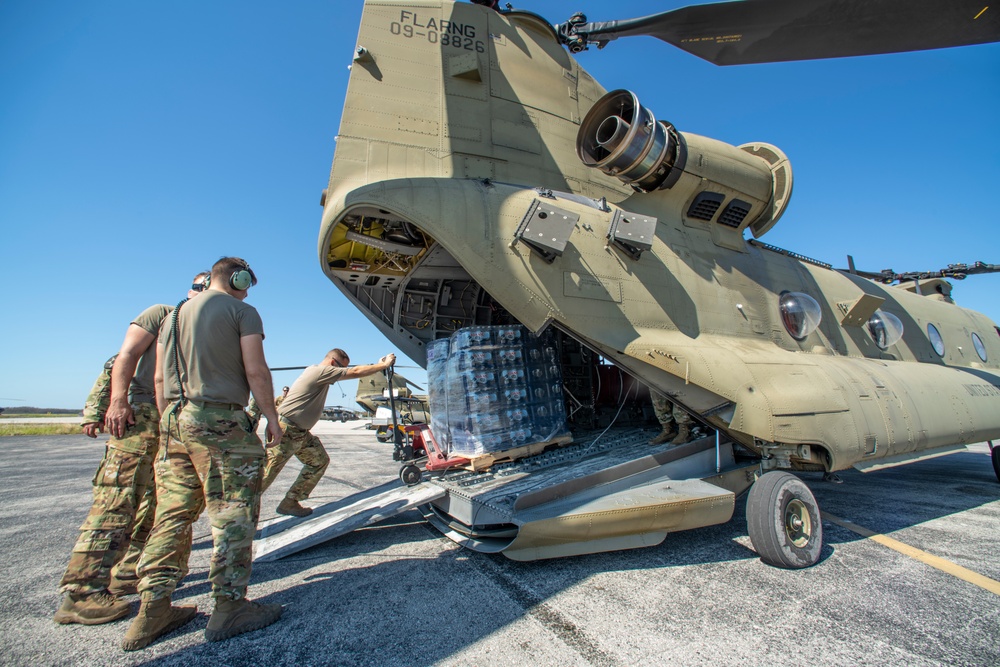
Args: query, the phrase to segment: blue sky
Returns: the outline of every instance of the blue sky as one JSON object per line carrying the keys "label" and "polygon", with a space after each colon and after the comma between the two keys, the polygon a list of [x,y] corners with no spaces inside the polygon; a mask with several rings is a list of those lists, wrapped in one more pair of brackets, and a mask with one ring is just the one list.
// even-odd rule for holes
{"label": "blue sky", "polygon": [[[150,3],[119,1],[3,0],[0,4],[0,274],[4,287],[0,311],[0,406],[80,407],[104,360],[118,349],[129,321],[147,305],[182,299],[192,274],[226,254],[246,257],[261,279],[248,298],[263,316],[270,366],[314,364],[332,345],[346,349],[355,363],[373,361],[394,348],[322,275],[317,254],[320,191],[326,186],[362,4],[360,0],[234,1]],[[1000,44],[874,57],[719,68],[650,38],[632,38],[581,55],[580,61],[607,89],[630,88],[656,115],[683,130],[737,144],[755,141],[774,143],[790,156],[796,180],[790,207],[766,241],[843,267],[851,253],[860,269],[931,270],[956,262],[1000,262],[1000,215],[994,199],[1000,178]],[[557,22],[582,9],[593,20],[634,17],[683,6],[685,2],[553,0],[516,4]],[[958,303],[1000,320],[1000,274],[954,283]],[[331,389],[328,404],[352,404],[354,386]],[[296,372],[275,373],[275,386],[292,383]],[[423,371],[400,369],[423,384]]]}

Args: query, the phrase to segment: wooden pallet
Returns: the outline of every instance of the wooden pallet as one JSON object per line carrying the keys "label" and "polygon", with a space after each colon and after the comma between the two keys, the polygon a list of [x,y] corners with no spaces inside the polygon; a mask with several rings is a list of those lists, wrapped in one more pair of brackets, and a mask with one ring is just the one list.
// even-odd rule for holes
{"label": "wooden pallet", "polygon": [[572,442],[572,437],[568,432],[546,441],[532,443],[511,449],[497,452],[492,452],[471,457],[469,463],[461,467],[477,472],[489,469],[494,465],[513,461],[540,453],[549,447],[566,445]]}

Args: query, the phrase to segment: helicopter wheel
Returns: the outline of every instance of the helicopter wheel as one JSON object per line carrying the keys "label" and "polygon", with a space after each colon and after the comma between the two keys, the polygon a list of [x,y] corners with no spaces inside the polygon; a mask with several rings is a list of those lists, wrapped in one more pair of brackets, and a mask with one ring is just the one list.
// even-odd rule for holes
{"label": "helicopter wheel", "polygon": [[991,447],[991,455],[993,467],[998,480],[1000,482],[1000,445]]}
{"label": "helicopter wheel", "polygon": [[412,486],[418,484],[421,480],[422,473],[420,467],[410,464],[402,467],[399,474],[400,480],[408,486]]}
{"label": "helicopter wheel", "polygon": [[821,552],[823,539],[821,518],[817,502],[808,487],[798,478],[790,473],[774,471],[763,475],[752,486],[748,495],[746,510],[749,536],[755,549],[765,563],[778,567],[793,569],[809,567],[817,562]]}

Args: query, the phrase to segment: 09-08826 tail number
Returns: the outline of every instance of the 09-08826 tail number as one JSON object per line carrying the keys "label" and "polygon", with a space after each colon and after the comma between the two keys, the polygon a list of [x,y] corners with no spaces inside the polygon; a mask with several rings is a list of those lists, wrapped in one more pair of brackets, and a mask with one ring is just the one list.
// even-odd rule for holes
{"label": "09-08826 tail number", "polygon": [[429,43],[482,53],[486,52],[484,41],[476,39],[476,30],[473,24],[458,23],[443,19],[428,18],[423,20],[414,12],[403,10],[400,14],[400,20],[391,22],[389,26],[391,34],[408,38],[425,38]]}

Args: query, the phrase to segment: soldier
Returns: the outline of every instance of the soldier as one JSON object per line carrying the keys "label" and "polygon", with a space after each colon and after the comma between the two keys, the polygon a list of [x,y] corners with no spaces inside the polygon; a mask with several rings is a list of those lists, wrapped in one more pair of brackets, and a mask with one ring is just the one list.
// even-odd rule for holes
{"label": "soldier", "polygon": [[279,420],[284,434],[281,444],[268,450],[261,491],[266,491],[293,454],[303,465],[297,479],[275,510],[280,514],[296,516],[308,516],[314,510],[302,506],[299,502],[306,499],[322,477],[329,463],[329,457],[321,442],[310,430],[321,417],[330,385],[342,379],[357,379],[382,371],[395,363],[394,353],[384,356],[375,364],[348,367],[350,360],[343,350],[336,348],[329,351],[321,363],[307,367],[295,382],[278,409]]}
{"label": "soldier", "polygon": [[[158,415],[153,400],[155,351],[152,344],[162,323],[173,308],[165,305],[155,305],[143,311],[129,326],[121,350],[106,363],[91,392],[84,411],[83,433],[93,438],[107,426],[111,435],[93,483],[93,503],[60,584],[65,597],[54,618],[57,623],[101,624],[121,618],[129,612],[129,604],[115,597],[135,592],[135,569],[155,512],[155,492],[151,485],[152,465],[159,444]],[[194,279],[188,298],[198,295],[208,274],[200,272]]]}
{"label": "soldier", "polygon": [[[258,405],[255,398],[251,397],[249,404],[246,410],[250,417],[252,426],[255,432],[258,426],[262,411]],[[284,401],[288,394],[289,390],[289,386],[283,386],[281,394],[275,397],[274,402],[276,409]]]}
{"label": "soldier", "polygon": [[201,297],[176,310],[161,333],[157,347],[156,396],[160,411],[164,453],[156,464],[157,509],[154,525],[139,564],[141,606],[123,641],[123,650],[136,650],[189,621],[198,613],[196,607],[171,607],[171,595],[186,572],[191,546],[191,526],[206,508],[212,525],[213,549],[209,574],[215,606],[205,632],[207,641],[217,641],[269,625],[281,617],[282,605],[261,605],[245,599],[251,570],[252,542],[259,514],[260,474],[265,452],[244,410],[252,390],[267,420],[267,446],[279,445],[282,436],[272,399],[272,382],[263,351],[263,326],[258,311],[243,301],[256,278],[246,261],[226,256],[214,264],[208,289]]}
{"label": "soldier", "polygon": [[669,441],[673,445],[685,444],[690,437],[693,420],[689,414],[675,404],[665,395],[650,387],[651,402],[656,416],[661,425],[662,431],[648,443],[652,445],[659,445]]}

